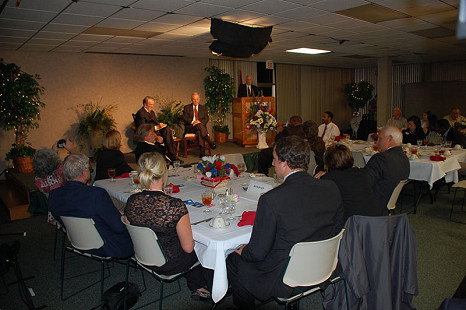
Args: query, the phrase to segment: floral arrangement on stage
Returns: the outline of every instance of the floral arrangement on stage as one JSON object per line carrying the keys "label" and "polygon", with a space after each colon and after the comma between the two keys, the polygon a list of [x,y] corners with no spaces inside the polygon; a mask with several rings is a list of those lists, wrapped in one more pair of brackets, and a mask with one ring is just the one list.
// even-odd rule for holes
{"label": "floral arrangement on stage", "polygon": [[233,170],[236,175],[239,175],[239,172],[236,166],[225,162],[225,157],[219,154],[212,156],[206,156],[202,157],[201,162],[198,163],[197,167],[202,175],[201,180],[201,184],[211,187],[216,187],[222,183],[226,185],[227,181],[232,170]]}
{"label": "floral arrangement on stage", "polygon": [[254,129],[254,127],[258,131],[266,132],[268,130],[277,131],[277,122],[275,118],[272,114],[274,109],[269,108],[268,104],[259,100],[259,101],[251,104],[249,111],[247,128],[250,129]]}

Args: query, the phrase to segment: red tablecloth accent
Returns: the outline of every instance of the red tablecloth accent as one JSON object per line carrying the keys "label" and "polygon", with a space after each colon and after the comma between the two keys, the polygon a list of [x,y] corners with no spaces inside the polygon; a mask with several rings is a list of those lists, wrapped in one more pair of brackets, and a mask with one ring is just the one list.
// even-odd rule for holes
{"label": "red tablecloth accent", "polygon": [[237,225],[241,227],[242,226],[249,225],[253,225],[256,215],[256,211],[246,211],[242,213],[242,218],[240,221]]}

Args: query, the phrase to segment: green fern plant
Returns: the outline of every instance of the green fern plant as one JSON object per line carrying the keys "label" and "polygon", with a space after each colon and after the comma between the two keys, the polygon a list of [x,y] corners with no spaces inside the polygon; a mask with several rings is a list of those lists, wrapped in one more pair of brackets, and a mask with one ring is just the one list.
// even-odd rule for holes
{"label": "green fern plant", "polygon": [[83,109],[80,115],[82,119],[79,123],[78,132],[79,138],[83,141],[87,139],[92,131],[99,131],[104,134],[110,130],[116,128],[116,123],[112,113],[117,109],[116,105],[110,105],[103,107],[99,106],[100,102],[95,104],[91,101],[90,103],[86,104],[81,104],[76,107]]}

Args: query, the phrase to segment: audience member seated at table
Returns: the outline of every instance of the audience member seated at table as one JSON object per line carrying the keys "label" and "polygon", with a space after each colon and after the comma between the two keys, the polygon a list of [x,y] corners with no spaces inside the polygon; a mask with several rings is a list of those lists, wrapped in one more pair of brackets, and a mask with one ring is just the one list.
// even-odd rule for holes
{"label": "audience member seated at table", "polygon": [[357,167],[353,167],[354,160],[351,151],[347,146],[340,144],[336,144],[328,147],[325,153],[325,162],[328,172],[321,171],[314,176],[318,178],[335,181],[340,191],[343,200],[344,218],[345,223],[351,215],[376,216],[383,215],[374,203],[375,197],[367,174]]}
{"label": "audience member seated at table", "polygon": [[333,181],[315,179],[307,173],[310,149],[309,144],[298,136],[291,136],[278,140],[274,146],[273,163],[278,177],[285,179],[282,184],[259,197],[256,215],[249,244],[241,246],[227,258],[227,265],[228,279],[232,287],[233,303],[240,309],[254,309],[254,299],[266,300],[274,296],[289,297],[294,289],[283,283],[282,278],[287,265],[290,249],[298,242],[323,240],[338,234],[344,224],[343,219],[342,199],[337,186]]}
{"label": "audience member seated at table", "polygon": [[441,144],[442,140],[442,138],[440,134],[436,131],[436,125],[437,119],[436,115],[432,114],[428,116],[428,122],[427,131],[424,132],[426,136],[425,140],[427,140],[429,145]]}
{"label": "audience member seated at table", "polygon": [[421,126],[425,134],[426,134],[427,131],[429,126],[428,118],[431,114],[430,110],[425,112],[423,112],[422,117],[420,121],[421,121]]}
{"label": "audience member seated at table", "polygon": [[[62,169],[62,163],[58,153],[59,149],[57,141],[52,147],[52,149],[46,148],[42,148],[35,153],[33,160],[33,166],[35,174],[35,184],[39,190],[39,191],[43,193],[48,197],[51,190],[55,189],[65,184],[66,181]],[[68,152],[77,154],[78,153],[76,145],[68,139],[59,147],[65,148]],[[47,222],[52,225],[61,226],[52,215],[50,211],[48,211],[48,215]]]}
{"label": "audience member seated at table", "polygon": [[[125,210],[126,217],[130,224],[150,228],[156,233],[162,249],[167,259],[167,263],[160,267],[153,267],[156,272],[167,275],[178,273],[186,270],[198,261],[194,248],[194,243],[188,211],[184,203],[181,199],[166,195],[163,191],[164,184],[167,180],[167,170],[165,161],[161,154],[156,152],[142,154],[138,162],[138,170],[141,188],[145,189],[141,193],[133,194],[128,198]],[[206,281],[204,277],[202,268],[196,268],[185,275],[189,289],[191,290],[193,299],[199,299],[205,301],[210,300],[210,292],[206,290]]]}
{"label": "audience member seated at table", "polygon": [[102,188],[87,185],[91,174],[89,168],[89,158],[81,154],[71,154],[65,160],[63,164],[63,173],[67,182],[62,186],[51,191],[49,197],[49,206],[52,214],[63,226],[63,223],[60,217],[65,216],[85,218],[90,218],[95,222],[95,226],[104,241],[104,245],[101,248],[87,251],[84,251],[95,255],[121,258],[126,258],[133,254],[133,245],[128,232],[125,226],[120,219],[121,215],[116,208],[106,190]]}
{"label": "audience member seated at table", "polygon": [[340,131],[338,127],[335,123],[331,122],[333,121],[333,113],[329,111],[327,111],[323,113],[322,118],[322,123],[318,128],[318,136],[322,138],[324,142],[330,141],[334,139],[335,137],[340,135]]}
{"label": "audience member seated at table", "polygon": [[157,127],[156,135],[163,138],[163,142],[166,148],[166,152],[171,161],[178,160],[182,162],[179,158],[176,157],[177,151],[173,136],[172,131],[169,127],[162,127],[167,125],[166,124],[158,122],[156,115],[153,109],[155,103],[155,99],[147,95],[143,100],[143,107],[140,108],[136,114],[134,119],[136,128],[138,128],[143,124],[151,124]]}
{"label": "audience member seated at table", "polygon": [[382,215],[388,215],[387,204],[395,187],[403,180],[408,179],[410,171],[410,167],[409,160],[403,151],[401,146],[402,142],[402,132],[396,127],[385,127],[380,130],[377,142],[379,153],[372,156],[366,165],[362,170],[368,175],[376,200],[377,206]]}
{"label": "audience member seated at table", "polygon": [[449,122],[451,127],[456,127],[460,125],[466,125],[466,119],[465,117],[461,115],[461,111],[460,111],[459,107],[453,107],[451,110],[449,115],[444,116],[444,119],[447,119]]}
{"label": "audience member seated at table", "polygon": [[[298,115],[290,117],[288,126],[284,127],[283,131],[276,135],[275,140],[276,141],[281,138],[294,135],[298,136],[304,139],[306,138],[305,134],[303,130],[302,118]],[[258,168],[258,172],[263,174],[268,175],[268,169],[272,166],[273,156],[273,147],[269,147],[261,150],[259,154]]]}
{"label": "audience member seated at table", "polygon": [[450,127],[450,123],[445,119],[439,119],[436,124],[436,129],[438,133],[442,135],[442,140],[443,142],[447,141],[451,141],[452,143],[451,147],[454,147],[461,144],[462,148],[466,148],[466,136],[459,132],[454,127]]}
{"label": "audience member seated at table", "polygon": [[407,120],[406,118],[402,116],[401,109],[398,107],[394,107],[392,115],[394,116],[387,120],[386,127],[396,127],[402,130],[406,129],[408,124],[407,125]]}
{"label": "audience member seated at table", "polygon": [[107,132],[103,138],[103,149],[97,152],[96,169],[96,173],[95,180],[105,179],[108,178],[108,169],[113,168],[115,169],[115,175],[118,176],[125,173],[132,171],[132,169],[126,162],[124,154],[120,151],[121,141],[121,134],[116,130],[112,130]]}
{"label": "audience member seated at table", "polygon": [[315,160],[317,165],[315,172],[318,172],[324,170],[324,160],[325,144],[322,138],[318,136],[318,128],[316,123],[311,120],[307,120],[303,125],[303,129],[305,133],[306,137],[311,149],[314,153]]}
{"label": "audience member seated at table", "polygon": [[137,140],[137,145],[134,151],[137,163],[142,154],[148,152],[158,152],[163,155],[166,161],[170,163],[170,159],[165,155],[166,153],[165,147],[161,144],[163,141],[162,137],[156,135],[153,125],[149,124],[143,124],[139,126],[136,132]]}
{"label": "audience member seated at table", "polygon": [[408,128],[404,130],[403,131],[403,143],[411,143],[412,145],[416,145],[418,140],[424,140],[425,136],[423,129],[421,128],[421,124],[420,119],[416,116],[411,116],[408,120]]}

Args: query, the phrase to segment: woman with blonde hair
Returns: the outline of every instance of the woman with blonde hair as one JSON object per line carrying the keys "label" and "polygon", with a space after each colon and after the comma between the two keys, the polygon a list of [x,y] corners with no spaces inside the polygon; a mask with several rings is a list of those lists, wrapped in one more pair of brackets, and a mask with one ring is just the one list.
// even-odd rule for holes
{"label": "woman with blonde hair", "polygon": [[103,148],[97,154],[96,169],[96,173],[95,180],[105,179],[108,178],[108,169],[113,168],[115,169],[115,175],[118,176],[125,173],[132,171],[132,169],[127,163],[124,154],[120,151],[121,141],[121,134],[116,130],[111,130],[107,132],[103,138]]}
{"label": "woman with blonde hair", "polygon": [[[194,243],[188,211],[183,201],[165,194],[162,189],[167,180],[167,169],[164,157],[159,152],[148,152],[141,155],[138,162],[138,169],[140,184],[143,191],[132,195],[128,199],[125,209],[125,215],[130,224],[150,228],[156,233],[162,249],[167,259],[166,263],[160,267],[153,267],[156,272],[167,275],[175,274],[186,270],[198,261],[194,248]],[[211,301],[210,293],[206,288],[206,281],[204,277],[202,268],[196,268],[185,275],[189,289],[192,291],[191,297],[196,300]]]}

